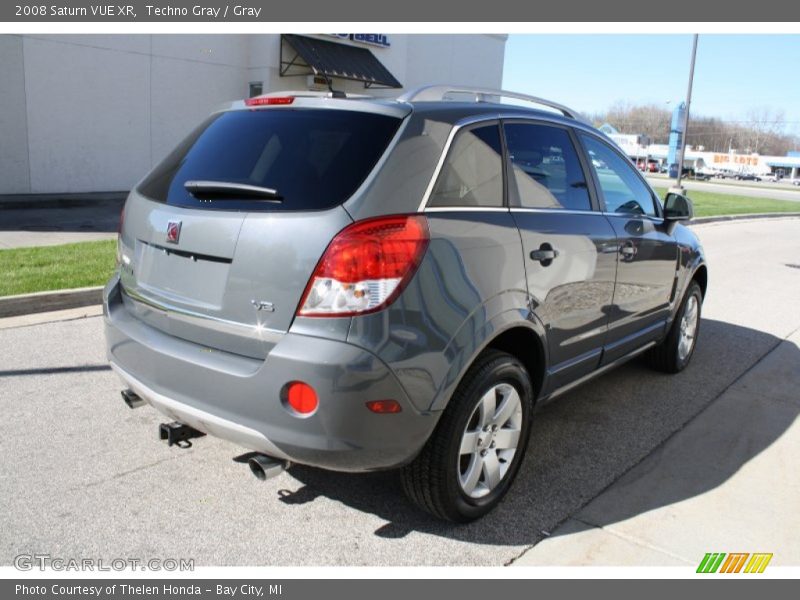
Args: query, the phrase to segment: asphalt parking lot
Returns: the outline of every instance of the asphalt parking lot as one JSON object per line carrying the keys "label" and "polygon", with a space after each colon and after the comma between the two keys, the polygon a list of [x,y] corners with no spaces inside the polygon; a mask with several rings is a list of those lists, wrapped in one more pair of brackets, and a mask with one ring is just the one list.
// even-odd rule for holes
{"label": "asphalt parking lot", "polygon": [[[45,553],[65,557],[194,558],[198,565],[493,565],[511,564],[641,464],[676,433],[702,438],[703,427],[690,428],[696,418],[800,326],[800,218],[708,224],[696,227],[709,256],[710,280],[698,347],[691,366],[679,376],[660,375],[636,361],[540,409],[525,462],[509,497],[490,516],[468,526],[443,525],[407,505],[395,474],[345,475],[298,467],[262,484],[235,458],[244,452],[231,444],[205,437],[186,450],[168,448],[157,440],[158,413],[149,408],[130,411],[119,398],[120,382],[106,366],[100,317],[0,329],[0,398],[5,416],[0,422],[0,532],[0,564],[9,565],[18,553]],[[644,513],[707,494],[738,476],[743,466],[786,434],[800,410],[800,402],[790,400],[778,423],[735,454],[736,460],[709,461],[708,472],[692,473],[693,486],[654,487],[645,498],[620,496],[597,517],[608,523],[626,521]],[[764,483],[797,495],[787,505],[799,504],[794,461],[768,467]],[[738,515],[751,508],[722,504],[706,518],[735,524]],[[749,540],[770,546],[767,531],[748,533]],[[760,422],[743,420],[740,427],[759,427]],[[775,515],[772,519],[795,519],[797,515]],[[790,360],[800,361],[796,344]],[[738,552],[752,548],[716,548]],[[569,545],[568,531],[560,542]]]}

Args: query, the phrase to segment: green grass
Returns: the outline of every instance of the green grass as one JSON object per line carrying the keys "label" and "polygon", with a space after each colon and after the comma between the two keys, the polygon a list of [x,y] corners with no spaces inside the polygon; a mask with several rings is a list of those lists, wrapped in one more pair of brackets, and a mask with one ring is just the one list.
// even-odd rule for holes
{"label": "green grass", "polygon": [[[690,190],[686,193],[692,201],[694,209],[694,215],[698,217],[728,215],[785,212],[800,212],[800,202],[759,198],[737,195],[731,195],[711,192]],[[663,200],[668,190],[662,187],[654,187],[657,192]]]}
{"label": "green grass", "polygon": [[42,291],[66,289],[104,285],[109,278],[115,265],[116,240],[78,243],[54,246],[8,249],[0,250],[0,296],[15,295]]}

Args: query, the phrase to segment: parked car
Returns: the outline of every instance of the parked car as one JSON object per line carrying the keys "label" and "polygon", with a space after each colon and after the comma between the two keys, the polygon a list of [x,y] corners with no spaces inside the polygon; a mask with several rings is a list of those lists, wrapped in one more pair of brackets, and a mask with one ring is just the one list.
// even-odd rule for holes
{"label": "parked car", "polygon": [[800,186],[800,179],[794,179],[793,181],[792,179],[792,184],[796,186]]}
{"label": "parked car", "polygon": [[[210,116],[132,190],[125,205],[118,244],[119,267],[103,292],[108,360],[124,382],[123,399],[132,409],[148,403],[167,417],[159,433],[171,446],[208,433],[250,450],[249,468],[264,480],[294,463],[338,471],[400,470],[405,492],[416,505],[444,520],[468,521],[484,515],[502,500],[518,472],[526,450],[535,407],[645,352],[655,369],[675,374],[688,366],[696,346],[708,269],[696,234],[682,223],[693,215],[689,199],[672,193],[663,206],[644,178],[612,141],[563,105],[507,92],[430,85],[393,100],[333,98],[308,92],[270,94],[238,102]],[[562,112],[491,102],[457,102],[444,99],[455,90],[481,97],[510,96]]]}
{"label": "parked car", "polygon": [[739,173],[735,176],[736,180],[762,181],[762,177],[753,173],[747,173],[743,172]]}

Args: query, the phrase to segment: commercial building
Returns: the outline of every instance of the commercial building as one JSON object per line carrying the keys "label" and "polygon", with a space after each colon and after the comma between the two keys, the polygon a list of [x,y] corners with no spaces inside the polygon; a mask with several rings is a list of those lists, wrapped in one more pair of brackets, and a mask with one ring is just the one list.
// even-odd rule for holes
{"label": "commercial building", "polygon": [[[684,166],[700,173],[712,174],[719,171],[730,172],[735,174],[774,175],[794,180],[800,178],[800,152],[790,152],[785,156],[760,155],[756,153],[742,154],[732,149],[728,152],[714,152],[706,151],[701,147],[687,146],[685,155]],[[633,161],[638,163],[647,162],[654,163],[659,166],[668,165],[669,146],[664,144],[650,144],[646,136],[620,133],[610,125],[606,124],[600,127]]]}
{"label": "commercial building", "polygon": [[457,83],[499,88],[502,80],[506,35],[389,35],[380,34],[266,35],[0,35],[0,194],[76,193],[127,190],[213,109],[229,101],[270,91],[329,89],[383,96],[428,83]]}

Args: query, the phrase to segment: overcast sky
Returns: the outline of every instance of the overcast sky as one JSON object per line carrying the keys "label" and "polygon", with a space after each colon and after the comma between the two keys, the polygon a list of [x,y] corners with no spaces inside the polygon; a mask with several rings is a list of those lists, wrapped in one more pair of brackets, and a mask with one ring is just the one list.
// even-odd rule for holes
{"label": "overcast sky", "polygon": [[[685,98],[691,51],[691,35],[585,35],[511,35],[507,41],[503,88],[545,97],[584,112],[594,112],[604,110],[619,100],[635,103],[654,103],[670,109]],[[718,116],[728,120],[742,120],[750,108],[766,107],[785,110],[788,132],[800,134],[800,35],[748,35],[701,34],[699,40],[691,112],[707,116]]]}

